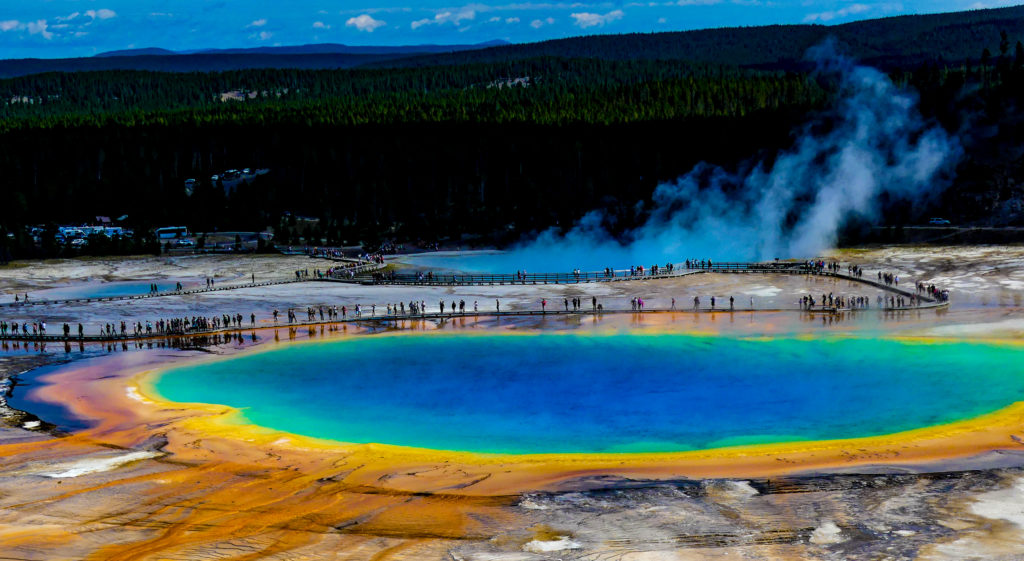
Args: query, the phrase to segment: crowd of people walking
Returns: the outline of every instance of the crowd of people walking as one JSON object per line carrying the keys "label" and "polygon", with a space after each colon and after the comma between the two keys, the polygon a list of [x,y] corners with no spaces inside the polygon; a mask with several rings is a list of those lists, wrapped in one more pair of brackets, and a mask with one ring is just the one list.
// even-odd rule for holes
{"label": "crowd of people walking", "polygon": [[[121,321],[99,325],[98,329],[67,323],[62,324],[62,337],[94,338],[98,336],[112,339],[169,335],[183,335],[280,325],[280,312],[275,309],[265,323],[258,324],[256,313],[250,312],[248,316],[239,313],[208,316],[169,317],[143,321]],[[287,309],[286,322],[292,324],[404,317],[440,317],[481,313],[479,301],[440,299],[436,312],[429,310],[424,300],[392,303],[386,303],[378,315],[376,304],[357,304],[352,307],[322,305]],[[917,282],[913,295],[897,289],[901,278],[895,273],[879,271],[877,277],[879,283],[891,288],[892,293],[875,295],[873,304],[871,296],[824,293],[818,297],[809,293],[799,297],[798,304],[801,310],[829,309],[836,310],[869,309],[874,304],[879,309],[913,308],[925,301],[948,301],[948,292],[932,284]],[[47,323],[38,321],[0,321],[0,336],[18,338],[47,338]],[[803,266],[822,272],[838,273],[844,270],[848,276],[863,277],[864,272],[861,266],[818,260],[805,262]],[[711,295],[706,300],[711,311],[736,310],[736,297]],[[327,269],[302,269],[294,271],[297,279],[324,278],[347,268],[338,266]],[[638,265],[630,268],[628,275],[653,275],[674,270],[674,264],[646,266]],[[564,313],[585,311],[584,296],[561,297]],[[630,297],[630,310],[634,312],[650,311],[652,303],[640,295]],[[715,267],[710,259],[684,261],[687,269],[707,269]],[[604,309],[595,296],[590,296],[590,312],[600,312]],[[538,300],[540,312],[558,311],[557,305],[550,311],[548,298]],[[661,310],[676,310],[676,298],[661,302]],[[703,310],[701,296],[693,296],[693,310]],[[434,273],[421,271],[419,278],[429,281],[436,280]],[[516,271],[515,278],[524,281],[529,278],[526,270]],[[502,313],[501,300],[495,298],[493,312]],[[206,287],[213,290],[216,286],[213,278],[206,278]],[[574,269],[570,274],[576,276],[587,275],[581,269]],[[754,297],[749,296],[749,309],[754,310]],[[150,292],[158,291],[159,287],[152,283]],[[176,283],[175,291],[182,291],[181,283]],[[615,271],[609,268],[604,273],[614,275]],[[531,312],[521,307],[513,311]],[[23,301],[28,301],[28,294],[22,294]]]}

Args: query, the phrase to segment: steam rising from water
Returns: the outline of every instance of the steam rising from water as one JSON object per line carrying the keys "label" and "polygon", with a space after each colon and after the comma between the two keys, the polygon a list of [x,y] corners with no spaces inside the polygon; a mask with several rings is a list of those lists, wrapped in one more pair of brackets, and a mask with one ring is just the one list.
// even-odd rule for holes
{"label": "steam rising from water", "polygon": [[938,126],[926,123],[917,110],[915,94],[898,89],[884,74],[837,55],[830,43],[811,50],[821,75],[836,80],[839,93],[834,109],[819,122],[809,124],[795,144],[770,163],[761,162],[735,173],[704,163],[676,181],[658,186],[653,195],[654,206],[646,223],[617,240],[602,227],[603,211],[591,211],[566,233],[550,230],[504,254],[460,268],[506,272],[527,267],[531,272],[560,271],[578,267],[588,270],[709,257],[719,261],[812,257],[835,245],[840,227],[851,217],[877,218],[882,197],[907,200],[909,204],[942,191],[960,154],[959,143]]}

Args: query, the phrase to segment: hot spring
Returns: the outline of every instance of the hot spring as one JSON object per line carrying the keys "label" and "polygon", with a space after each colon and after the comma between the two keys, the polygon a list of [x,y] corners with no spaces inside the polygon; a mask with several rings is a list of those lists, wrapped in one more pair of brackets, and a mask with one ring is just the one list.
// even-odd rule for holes
{"label": "hot spring", "polygon": [[567,272],[577,269],[590,272],[603,270],[608,267],[618,270],[628,269],[633,265],[642,265],[646,267],[656,264],[663,265],[667,263],[684,261],[676,253],[654,251],[642,252],[624,246],[603,249],[599,251],[583,249],[574,253],[567,250],[549,251],[526,249],[514,249],[506,251],[478,251],[456,252],[450,251],[404,255],[394,260],[419,268],[441,272],[452,272],[486,274],[510,274],[520,270],[532,273],[552,273]]}
{"label": "hot spring", "polygon": [[486,453],[557,453],[664,452],[804,440],[826,440],[880,435],[962,420],[1000,409],[1024,398],[1024,350],[1012,345],[843,338],[820,340],[789,338],[752,339],[665,334],[542,334],[452,334],[360,336],[328,342],[287,345],[273,350],[166,370],[154,380],[153,390],[166,400],[229,405],[239,410],[240,421],[292,433],[352,443],[373,443]]}

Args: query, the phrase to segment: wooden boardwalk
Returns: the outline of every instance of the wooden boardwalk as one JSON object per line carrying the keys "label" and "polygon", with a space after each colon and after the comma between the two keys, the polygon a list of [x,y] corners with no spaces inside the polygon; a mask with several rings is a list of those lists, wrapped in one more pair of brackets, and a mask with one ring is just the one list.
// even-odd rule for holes
{"label": "wooden boardwalk", "polygon": [[646,270],[641,274],[626,270],[568,273],[484,274],[460,274],[394,273],[377,277],[372,274],[341,278],[326,277],[318,280],[383,285],[444,286],[534,285],[599,283],[644,281],[677,278],[698,274],[712,273],[759,274],[789,274],[822,276],[857,282],[906,297],[912,297],[927,303],[936,303],[936,299],[867,278],[830,271],[802,263],[780,262],[757,263],[749,262],[724,262],[701,266],[675,266],[671,269],[663,268],[657,274]]}
{"label": "wooden boardwalk", "polygon": [[327,280],[360,281],[367,284],[399,285],[438,286],[516,285],[574,284],[640,281],[666,279],[711,272],[726,272],[806,274],[812,271],[802,263],[716,263],[709,266],[686,267],[682,264],[674,264],[672,268],[662,267],[656,273],[647,268],[643,271],[619,270],[560,273],[509,273],[505,274],[453,273],[393,273],[378,277],[371,275],[358,275],[353,279],[345,278],[323,279]]}
{"label": "wooden boardwalk", "polygon": [[245,334],[268,330],[308,328],[348,324],[382,324],[411,321],[437,321],[442,322],[461,319],[492,319],[534,317],[588,317],[608,315],[694,314],[779,313],[823,314],[830,315],[849,313],[853,314],[874,312],[899,313],[940,309],[948,306],[948,301],[912,307],[890,308],[839,308],[824,306],[816,306],[812,308],[767,308],[763,309],[718,307],[684,308],[669,309],[657,308],[639,310],[625,309],[594,309],[571,310],[554,309],[544,310],[534,309],[524,310],[465,312],[431,312],[420,314],[365,314],[358,316],[352,314],[342,319],[332,319],[275,323],[179,332],[159,332],[121,335],[87,334],[81,337],[73,334],[66,337],[62,335],[26,335],[0,334],[0,341],[55,343],[115,343],[137,341],[198,338],[224,335]]}
{"label": "wooden boardwalk", "polygon": [[[179,291],[167,291],[143,294],[78,298],[44,299],[2,303],[0,308],[43,306],[59,304],[85,304],[97,302],[108,302],[132,300],[141,300],[171,296],[180,296],[209,293],[227,291],[248,288],[272,286],[304,282],[311,282],[324,279],[309,277],[298,277],[252,283],[234,284],[204,288],[192,288]],[[368,264],[351,268],[352,272],[357,275],[384,267],[377,264]]]}
{"label": "wooden boardwalk", "polygon": [[564,273],[445,275],[394,274],[384,278],[374,278],[373,273],[383,268],[381,264],[369,263],[342,271],[337,277],[308,277],[141,295],[32,301],[4,304],[8,307],[40,306],[62,304],[82,304],[186,295],[314,281],[393,285],[434,286],[535,285],[659,280],[708,273],[800,274],[840,279],[860,283],[895,294],[916,299],[917,305],[901,307],[838,308],[829,306],[766,309],[690,308],[632,310],[558,310],[518,310],[486,312],[402,314],[350,315],[344,319],[243,326],[181,332],[131,334],[123,336],[102,334],[77,336],[0,333],[0,340],[34,342],[115,342],[137,340],[198,337],[247,332],[257,329],[310,326],[364,322],[419,320],[446,320],[455,318],[482,317],[500,318],[504,317],[666,313],[795,312],[817,314],[918,311],[948,307],[948,303],[871,279],[829,271],[799,263],[716,263],[709,266],[660,270],[657,274],[632,274],[628,271]]}

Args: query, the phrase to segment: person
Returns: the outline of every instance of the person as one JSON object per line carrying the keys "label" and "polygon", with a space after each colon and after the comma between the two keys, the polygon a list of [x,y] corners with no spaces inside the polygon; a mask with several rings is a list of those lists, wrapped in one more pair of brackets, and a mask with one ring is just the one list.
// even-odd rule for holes
{"label": "person", "polygon": [[253,272],[252,275],[252,284],[255,284],[255,277]]}
{"label": "person", "polygon": [[445,304],[443,300],[440,300],[439,303],[440,314],[444,315]]}
{"label": "person", "polygon": [[676,301],[674,297],[672,298],[671,299],[671,304],[670,309],[672,309],[674,310],[676,306]]}
{"label": "person", "polygon": [[546,305],[547,303],[546,299],[542,299],[541,303],[542,305],[542,312],[546,312]]}
{"label": "person", "polygon": [[729,300],[730,306],[730,310],[734,309],[734,297],[730,295]]}
{"label": "person", "polygon": [[253,312],[250,317],[251,323],[251,325],[255,326],[255,315]]}
{"label": "person", "polygon": [[592,299],[592,305],[595,312],[597,309],[597,300],[596,296],[593,296]]}
{"label": "person", "polygon": [[495,300],[496,304],[496,311],[499,312],[500,312],[500,301],[497,299]]}
{"label": "person", "polygon": [[473,303],[473,309],[475,315],[478,311],[478,303],[475,299]]}

